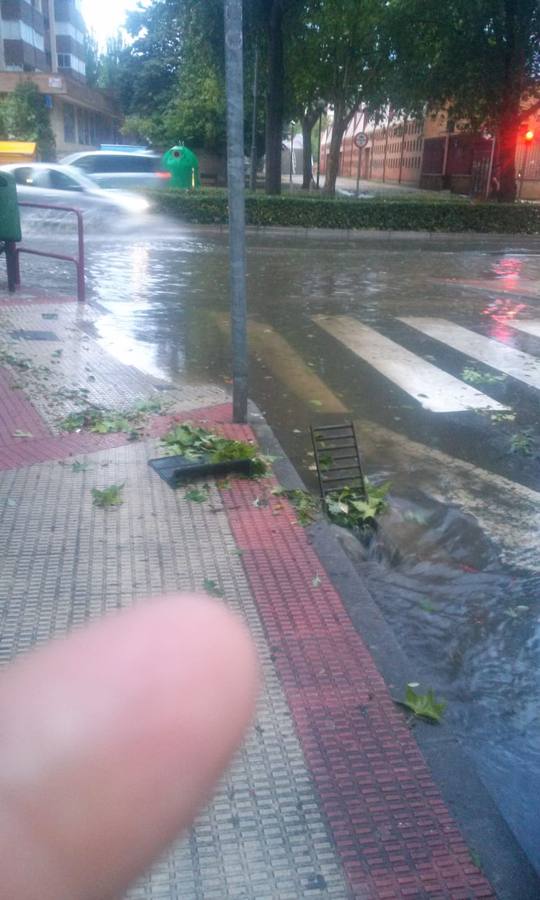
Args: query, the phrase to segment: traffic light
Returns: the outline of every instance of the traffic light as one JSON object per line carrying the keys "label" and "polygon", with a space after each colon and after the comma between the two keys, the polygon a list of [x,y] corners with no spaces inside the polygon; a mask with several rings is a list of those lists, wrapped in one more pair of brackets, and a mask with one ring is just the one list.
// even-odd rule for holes
{"label": "traffic light", "polygon": [[533,130],[529,129],[525,132],[524,136],[524,140],[527,144],[532,142],[534,138],[535,134]]}

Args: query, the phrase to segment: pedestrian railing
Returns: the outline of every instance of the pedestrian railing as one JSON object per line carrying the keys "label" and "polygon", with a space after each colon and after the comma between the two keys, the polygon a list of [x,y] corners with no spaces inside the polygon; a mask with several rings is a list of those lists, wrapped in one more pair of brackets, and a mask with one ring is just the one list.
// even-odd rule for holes
{"label": "pedestrian railing", "polygon": [[19,207],[59,211],[73,214],[77,217],[78,237],[78,253],[77,257],[20,246],[15,248],[15,285],[19,286],[21,282],[20,273],[20,262],[19,258],[21,253],[70,262],[75,265],[77,273],[77,300],[81,303],[86,301],[84,229],[83,215],[81,211],[73,207],[20,201]]}

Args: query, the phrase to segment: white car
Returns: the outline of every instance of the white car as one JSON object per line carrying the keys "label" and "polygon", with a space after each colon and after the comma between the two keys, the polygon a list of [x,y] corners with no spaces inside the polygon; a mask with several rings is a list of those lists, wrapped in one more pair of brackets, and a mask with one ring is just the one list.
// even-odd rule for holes
{"label": "white car", "polygon": [[160,164],[161,160],[160,156],[149,151],[129,152],[118,150],[83,151],[66,156],[61,160],[62,164],[72,166],[94,180],[97,185],[105,189],[125,189],[149,187],[154,188],[165,186],[170,177],[170,173],[161,170]]}
{"label": "white car", "polygon": [[71,206],[84,211],[94,211],[99,210],[108,211],[112,214],[140,214],[149,210],[150,205],[147,199],[134,193],[110,190],[106,191],[97,186],[93,181],[73,167],[47,163],[16,163],[0,166],[0,170],[11,172],[15,178],[17,186],[17,196],[20,201],[57,205]]}

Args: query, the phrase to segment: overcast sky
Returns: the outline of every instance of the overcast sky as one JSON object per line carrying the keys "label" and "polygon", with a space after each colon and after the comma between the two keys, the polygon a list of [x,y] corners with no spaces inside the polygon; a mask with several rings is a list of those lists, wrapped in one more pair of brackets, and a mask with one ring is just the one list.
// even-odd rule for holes
{"label": "overcast sky", "polygon": [[137,8],[138,0],[82,0],[83,12],[87,25],[97,36],[100,42],[104,42],[109,36],[114,35],[122,24],[127,11]]}

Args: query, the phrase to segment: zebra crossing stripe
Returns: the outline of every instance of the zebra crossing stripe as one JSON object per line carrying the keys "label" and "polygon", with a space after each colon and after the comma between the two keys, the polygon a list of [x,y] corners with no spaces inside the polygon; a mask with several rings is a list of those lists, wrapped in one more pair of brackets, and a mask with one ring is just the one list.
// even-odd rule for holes
{"label": "zebra crossing stripe", "polygon": [[312,318],[316,324],[343,344],[358,356],[420,403],[422,407],[431,411],[445,413],[466,411],[471,409],[502,410],[507,408],[474,388],[445,372],[364,324],[349,316],[328,316],[318,315]]}
{"label": "zebra crossing stripe", "polygon": [[533,388],[540,389],[540,360],[529,354],[519,351],[500,342],[483,336],[444,319],[423,317],[401,317],[400,321],[446,345],[486,365],[512,377]]}
{"label": "zebra crossing stripe", "polygon": [[540,320],[534,320],[512,320],[507,323],[512,328],[533,336],[540,338]]}

